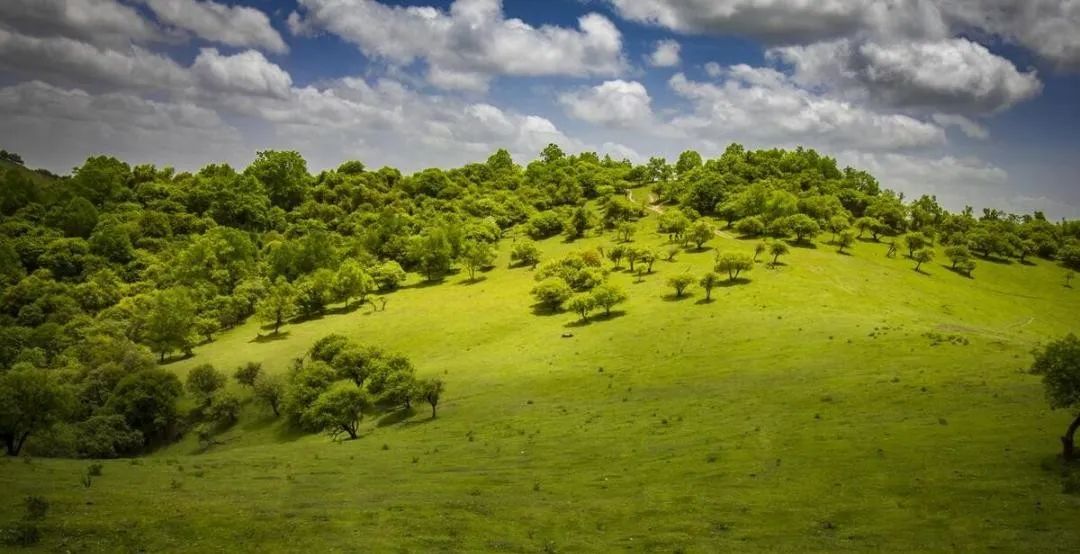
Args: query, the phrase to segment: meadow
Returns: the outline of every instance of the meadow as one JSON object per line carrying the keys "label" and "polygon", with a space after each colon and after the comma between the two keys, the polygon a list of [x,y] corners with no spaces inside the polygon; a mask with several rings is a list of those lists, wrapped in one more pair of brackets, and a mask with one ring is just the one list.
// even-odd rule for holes
{"label": "meadow", "polygon": [[[17,519],[25,495],[43,495],[52,506],[42,525],[41,551],[100,552],[144,551],[480,552],[938,551],[1073,551],[1079,537],[1080,496],[1069,494],[1056,457],[1069,414],[1049,410],[1039,379],[1027,373],[1035,345],[1076,329],[1080,292],[1064,286],[1064,269],[1050,261],[996,263],[981,260],[971,279],[949,270],[944,255],[916,272],[910,259],[886,257],[887,245],[863,239],[842,256],[823,233],[811,247],[795,247],[773,267],[764,254],[742,284],[718,287],[707,303],[700,288],[677,300],[665,280],[680,271],[699,276],[710,270],[716,251],[752,252],[755,242],[721,234],[699,251],[691,247],[640,280],[626,271],[611,275],[630,295],[611,317],[543,313],[534,309],[532,269],[507,267],[511,237],[502,241],[496,266],[474,282],[462,271],[432,286],[413,274],[404,288],[387,296],[386,309],[332,310],[320,318],[286,325],[276,337],[253,319],[195,350],[193,357],[166,365],[180,376],[201,363],[228,371],[251,360],[280,373],[319,338],[332,332],[409,355],[422,377],[438,375],[448,386],[436,419],[421,405],[413,414],[364,419],[359,440],[343,441],[291,431],[255,400],[246,401],[240,421],[207,448],[191,435],[144,458],[103,461],[102,474],[85,487],[86,460],[0,458],[0,522]],[[611,232],[571,242],[559,237],[539,242],[545,258],[613,243]],[[667,247],[652,214],[641,222],[635,243]],[[251,394],[230,382],[246,400]]]}

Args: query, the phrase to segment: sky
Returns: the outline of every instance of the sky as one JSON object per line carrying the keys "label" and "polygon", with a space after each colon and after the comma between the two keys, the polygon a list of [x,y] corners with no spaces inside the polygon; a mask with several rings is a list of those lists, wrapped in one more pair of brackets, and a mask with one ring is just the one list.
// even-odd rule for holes
{"label": "sky", "polygon": [[754,148],[807,146],[876,175],[884,186],[914,197],[929,193],[950,209],[991,207],[1023,214],[1039,209],[1052,218],[1080,216],[1080,0],[3,0],[0,4],[0,147],[21,154],[28,165],[66,174],[93,153],[190,171],[212,162],[245,167],[260,149],[300,150],[314,172],[351,160],[410,171],[482,161],[498,148],[507,148],[519,163],[528,163],[550,142],[571,152],[592,151],[640,162],[659,155],[673,162],[682,150],[695,149],[708,159],[735,141]]}

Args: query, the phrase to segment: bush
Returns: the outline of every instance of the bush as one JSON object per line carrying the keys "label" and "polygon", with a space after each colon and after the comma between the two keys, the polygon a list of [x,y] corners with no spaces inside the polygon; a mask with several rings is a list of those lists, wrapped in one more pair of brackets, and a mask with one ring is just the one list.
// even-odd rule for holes
{"label": "bush", "polygon": [[763,235],[765,233],[766,227],[761,218],[755,216],[751,216],[739,220],[735,225],[736,231],[741,235],[751,237],[755,237]]}
{"label": "bush", "polygon": [[563,220],[556,212],[548,210],[536,214],[531,217],[527,224],[527,233],[534,239],[543,239],[557,235],[563,231],[564,227]]}
{"label": "bush", "polygon": [[24,500],[24,505],[26,512],[25,519],[31,521],[35,521],[43,519],[46,515],[49,508],[49,503],[45,498],[38,496],[27,496]]}
{"label": "bush", "polygon": [[218,425],[225,426],[232,425],[238,420],[241,407],[240,401],[234,394],[227,392],[222,392],[215,396],[206,412],[206,416],[208,420]]}
{"label": "bush", "polygon": [[98,415],[90,418],[76,425],[78,432],[76,443],[77,451],[79,456],[89,458],[114,458],[134,454],[140,450],[144,443],[144,438],[142,433],[131,428],[123,417],[118,415]]}
{"label": "bush", "polygon": [[28,521],[20,521],[4,531],[3,536],[3,542],[12,546],[32,546],[40,541],[40,530],[36,524]]}
{"label": "bush", "polygon": [[254,362],[249,362],[244,365],[239,367],[234,374],[234,378],[238,383],[252,388],[262,371],[262,367],[260,363]]}

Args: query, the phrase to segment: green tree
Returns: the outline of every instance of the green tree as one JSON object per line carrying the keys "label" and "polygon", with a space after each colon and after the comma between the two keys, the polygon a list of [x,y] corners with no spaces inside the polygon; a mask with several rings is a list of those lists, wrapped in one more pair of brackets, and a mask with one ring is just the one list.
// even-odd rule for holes
{"label": "green tree", "polygon": [[358,387],[362,387],[369,376],[375,371],[377,366],[383,362],[386,356],[382,350],[376,347],[351,344],[346,344],[330,361],[331,366],[335,369],[339,377],[350,380]]}
{"label": "green tree", "polygon": [[688,234],[689,239],[694,242],[698,250],[702,249],[705,243],[712,239],[714,236],[714,231],[711,225],[706,220],[698,220],[691,225]]}
{"label": "green tree", "polygon": [[495,259],[496,255],[493,246],[485,242],[475,241],[467,241],[462,248],[461,260],[469,274],[471,281],[476,281],[476,271],[491,267]]}
{"label": "green tree", "polygon": [[680,298],[683,297],[688,288],[692,286],[696,280],[691,274],[679,274],[671,277],[667,281],[669,286],[675,289],[676,298]]}
{"label": "green tree", "polygon": [[769,244],[769,254],[773,256],[772,265],[775,265],[779,263],[779,257],[789,253],[789,247],[781,241],[774,241]]}
{"label": "green tree", "polygon": [[859,230],[859,238],[863,237],[864,233],[871,232],[873,240],[877,241],[880,234],[884,232],[886,228],[884,224],[876,218],[863,216],[859,218],[854,222],[854,226]]}
{"label": "green tree", "polygon": [[562,306],[572,295],[573,291],[564,279],[557,277],[549,277],[540,282],[532,289],[531,293],[539,304],[550,311],[558,311]]}
{"label": "green tree", "polygon": [[766,227],[760,217],[756,216],[751,216],[740,219],[734,226],[737,232],[744,237],[758,237],[765,233]]}
{"label": "green tree", "polygon": [[675,165],[675,171],[677,176],[681,177],[693,170],[701,167],[703,163],[701,155],[697,152],[692,150],[688,150],[681,153]]}
{"label": "green tree", "polygon": [[589,210],[584,206],[579,206],[572,214],[566,226],[567,234],[570,239],[577,239],[583,237],[587,231],[595,226],[595,218]]}
{"label": "green tree", "polygon": [[846,249],[854,245],[855,241],[855,233],[849,229],[842,229],[837,236],[836,241],[838,248],[838,252],[844,253]]}
{"label": "green tree", "polygon": [[904,244],[908,250],[909,257],[914,258],[915,251],[925,248],[933,244],[932,240],[924,234],[920,232],[914,232],[904,236],[903,240]]}
{"label": "green tree", "polygon": [[512,247],[510,257],[511,263],[532,267],[534,270],[541,258],[541,253],[535,242],[526,239],[516,242]]}
{"label": "green tree", "polygon": [[1080,425],[1080,339],[1072,333],[1062,338],[1051,342],[1034,351],[1035,359],[1031,368],[1033,374],[1042,376],[1044,388],[1051,408],[1071,410],[1078,413],[1061,438],[1064,460],[1071,461],[1074,457],[1074,436]]}
{"label": "green tree", "polygon": [[174,287],[156,293],[151,298],[149,309],[144,322],[146,342],[159,356],[159,360],[163,361],[170,352],[178,350],[188,353],[193,343],[192,337],[196,318],[196,306],[190,291],[183,287]]}
{"label": "green tree", "polygon": [[274,334],[278,333],[281,325],[296,314],[296,290],[285,278],[279,277],[275,283],[270,286],[266,296],[257,302],[256,313],[260,321],[264,323],[273,324]]}
{"label": "green tree", "polygon": [[701,288],[705,290],[706,294],[705,300],[707,302],[711,301],[711,291],[720,283],[720,276],[713,272],[707,272],[699,281],[698,283]]}
{"label": "green tree", "polygon": [[628,242],[632,241],[637,228],[635,224],[630,222],[623,222],[618,225],[617,230],[617,234],[621,242]]}
{"label": "green tree", "polygon": [[0,438],[3,442],[8,455],[17,456],[30,435],[47,429],[66,418],[72,409],[74,400],[69,390],[58,382],[47,370],[32,367],[20,366],[0,374]]}
{"label": "green tree", "polygon": [[338,296],[344,299],[346,310],[352,297],[357,297],[361,306],[365,303],[368,295],[376,289],[375,281],[356,259],[348,259],[341,264],[335,276],[334,287]]}
{"label": "green tree", "polygon": [[944,252],[946,256],[951,262],[951,268],[955,270],[964,262],[970,260],[972,256],[969,249],[964,245],[953,245],[945,248]]}
{"label": "green tree", "polygon": [[436,418],[436,409],[445,388],[442,380],[437,378],[419,380],[415,389],[416,399],[422,401],[426,402],[431,406],[432,412],[432,419]]}
{"label": "green tree", "polygon": [[372,276],[377,286],[380,291],[392,291],[397,289],[405,280],[407,275],[398,262],[392,260],[383,263],[373,269]]}
{"label": "green tree", "polygon": [[625,291],[617,285],[612,283],[605,283],[597,286],[591,291],[591,295],[594,305],[604,309],[605,315],[610,316],[613,307],[625,301],[628,297]]}
{"label": "green tree", "polygon": [[765,242],[758,242],[755,246],[753,257],[753,261],[756,263],[761,254],[765,253],[768,248]]}
{"label": "green tree", "polygon": [[344,433],[351,439],[357,439],[359,425],[365,412],[370,410],[372,405],[370,400],[363,391],[350,384],[342,384],[329,389],[318,396],[314,402],[303,413],[302,420],[308,428],[327,432],[333,439]]}
{"label": "green tree", "polygon": [[211,365],[204,363],[192,368],[188,374],[186,381],[186,389],[194,396],[205,406],[209,405],[213,395],[225,385],[226,381],[226,376]]}
{"label": "green tree", "polygon": [[579,314],[582,321],[588,321],[588,315],[596,305],[593,296],[587,293],[579,293],[570,298],[567,304],[567,308]]}
{"label": "green tree", "polygon": [[911,258],[916,262],[915,271],[920,271],[921,265],[932,261],[934,257],[934,251],[929,248],[921,248],[912,252]]}
{"label": "green tree", "polygon": [[150,369],[136,372],[121,379],[107,401],[105,408],[106,412],[123,416],[130,428],[140,432],[147,444],[166,438],[177,420],[177,411],[176,402],[182,391],[182,386],[178,378],[171,372],[160,369]]}
{"label": "green tree", "polygon": [[256,380],[253,389],[255,397],[266,403],[272,410],[274,416],[279,416],[282,401],[284,397],[285,387],[283,380],[278,375],[263,375]]}
{"label": "green tree", "polygon": [[301,278],[296,285],[296,298],[297,306],[302,314],[309,317],[322,313],[327,305],[333,300],[334,281],[335,277],[334,273],[328,269],[323,268]]}
{"label": "green tree", "polygon": [[265,188],[270,199],[272,205],[288,211],[300,205],[304,199],[310,186],[310,178],[304,158],[296,151],[268,151],[259,151],[254,162],[245,170],[245,174],[256,178]]}
{"label": "green tree", "polygon": [[254,388],[262,373],[262,367],[261,363],[255,362],[249,362],[238,367],[234,374],[234,379],[241,385]]}
{"label": "green tree", "polygon": [[786,218],[786,228],[796,236],[796,242],[801,243],[811,240],[820,232],[820,227],[816,221],[804,214],[795,214]]}
{"label": "green tree", "polygon": [[741,272],[752,270],[754,265],[753,258],[749,255],[736,252],[726,252],[719,255],[716,260],[714,271],[720,273],[727,272],[729,281],[735,281]]}

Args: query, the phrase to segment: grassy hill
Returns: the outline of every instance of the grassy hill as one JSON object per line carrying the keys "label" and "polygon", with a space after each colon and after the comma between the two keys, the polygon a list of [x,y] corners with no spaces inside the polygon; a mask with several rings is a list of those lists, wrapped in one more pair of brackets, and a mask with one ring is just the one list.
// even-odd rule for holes
{"label": "grassy hill", "polygon": [[[497,267],[472,284],[463,273],[431,286],[415,281],[390,297],[385,312],[365,308],[284,327],[277,338],[250,322],[197,349],[195,357],[169,365],[182,377],[194,365],[208,362],[228,371],[250,360],[278,373],[322,335],[339,333],[409,355],[422,376],[439,374],[448,384],[443,407],[434,421],[422,406],[412,417],[365,421],[361,439],[345,442],[290,432],[254,401],[246,405],[242,419],[204,453],[192,436],[145,459],[108,461],[89,489],[80,482],[89,461],[0,459],[1,523],[16,519],[24,495],[43,495],[52,505],[38,549],[53,551],[510,551],[771,551],[1070,550],[1079,537],[1080,496],[1065,494],[1055,458],[1068,415],[1048,410],[1038,378],[1024,373],[1036,343],[1076,329],[1080,292],[1063,286],[1063,269],[1041,259],[1030,266],[980,261],[973,280],[950,271],[938,260],[917,274],[910,259],[885,257],[886,245],[861,241],[845,256],[821,240],[814,248],[794,248],[777,268],[758,263],[746,284],[718,288],[709,304],[700,290],[675,301],[665,280],[677,272],[706,273],[717,250],[753,251],[753,242],[718,236],[705,251],[686,251],[639,282],[627,272],[612,274],[631,294],[616,316],[581,325],[574,314],[534,314],[531,270],[509,269],[505,242]],[[613,242],[609,235],[567,243],[555,238],[541,243],[545,257]],[[637,243],[666,244],[666,238],[641,231]],[[640,226],[653,230],[655,214]]]}

